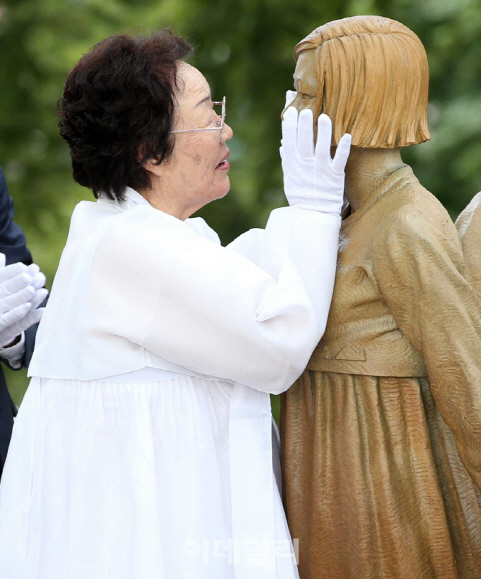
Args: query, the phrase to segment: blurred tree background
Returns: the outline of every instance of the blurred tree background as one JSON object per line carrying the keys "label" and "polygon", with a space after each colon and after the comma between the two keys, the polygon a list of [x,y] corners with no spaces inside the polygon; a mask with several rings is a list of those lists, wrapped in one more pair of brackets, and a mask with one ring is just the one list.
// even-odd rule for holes
{"label": "blurred tree background", "polygon": [[[78,201],[92,198],[91,193],[72,182],[68,146],[58,137],[56,105],[68,70],[97,42],[110,35],[120,33],[146,33],[166,26],[196,45],[196,55],[189,61],[206,75],[216,99],[227,96],[228,121],[236,134],[231,142],[231,193],[224,199],[204,208],[201,213],[226,243],[249,227],[264,225],[270,210],[284,203],[278,151],[280,136],[280,117],[286,89],[292,88],[293,46],[316,27],[332,19],[361,14],[377,14],[401,21],[418,34],[427,49],[431,72],[429,116],[432,142],[403,150],[405,161],[412,165],[422,184],[436,195],[455,218],[481,186],[481,3],[477,0],[245,0],[0,0],[0,164],[4,169],[16,207],[16,220],[26,233],[30,249],[51,282],[67,235],[70,214]],[[16,402],[20,403],[27,381],[24,372],[9,373],[8,380]]]}

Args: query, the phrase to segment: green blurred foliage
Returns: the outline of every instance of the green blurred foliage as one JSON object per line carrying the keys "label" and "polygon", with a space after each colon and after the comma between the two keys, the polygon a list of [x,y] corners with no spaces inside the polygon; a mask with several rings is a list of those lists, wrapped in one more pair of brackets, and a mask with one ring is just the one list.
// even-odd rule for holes
{"label": "green blurred foliage", "polygon": [[[292,88],[293,46],[314,28],[332,19],[361,14],[378,14],[399,20],[416,32],[426,47],[431,68],[430,109],[431,142],[404,150],[403,156],[426,188],[434,192],[455,218],[481,186],[481,5],[478,0],[259,0],[0,0],[0,165],[4,168],[16,206],[17,222],[24,228],[33,256],[52,281],[66,237],[70,215],[76,202],[93,196],[72,181],[68,148],[57,134],[57,103],[68,70],[97,42],[110,35],[120,33],[146,33],[166,26],[196,45],[196,53],[190,62],[204,73],[217,100],[226,94],[228,121],[235,133],[231,145],[231,192],[226,198],[204,208],[201,213],[226,243],[249,227],[264,225],[270,209],[284,204],[278,149],[280,137],[280,113],[283,107],[285,90]],[[9,378],[17,403],[21,398],[26,382],[24,373]]]}

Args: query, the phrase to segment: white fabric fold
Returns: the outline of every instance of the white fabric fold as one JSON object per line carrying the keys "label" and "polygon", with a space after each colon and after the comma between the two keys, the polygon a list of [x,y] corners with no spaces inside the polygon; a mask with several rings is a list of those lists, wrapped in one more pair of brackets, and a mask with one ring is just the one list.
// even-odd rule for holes
{"label": "white fabric fold", "polygon": [[21,360],[23,356],[25,349],[25,335],[23,330],[20,335],[20,339],[18,343],[12,346],[8,347],[0,348],[0,357],[8,360],[9,364],[15,369],[19,369],[21,366]]}
{"label": "white fabric fold", "polygon": [[273,552],[276,544],[272,456],[271,429],[271,411],[269,395],[237,384],[233,390],[231,400],[230,425],[229,435],[231,448],[235,450],[235,460],[230,460],[232,509],[232,523],[233,535],[236,539],[237,554],[235,559],[236,579],[276,579],[276,560]]}

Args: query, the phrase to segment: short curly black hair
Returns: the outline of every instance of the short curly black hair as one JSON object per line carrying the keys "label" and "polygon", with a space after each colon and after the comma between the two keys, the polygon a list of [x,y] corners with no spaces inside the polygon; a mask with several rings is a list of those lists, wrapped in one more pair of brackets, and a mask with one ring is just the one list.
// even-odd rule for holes
{"label": "short curly black hair", "polygon": [[59,101],[60,115],[60,133],[70,146],[74,179],[78,183],[91,189],[97,199],[100,193],[111,199],[122,200],[126,186],[138,189],[151,187],[150,175],[143,165],[148,159],[155,159],[159,164],[173,153],[174,137],[169,134],[173,124],[174,104],[174,92],[177,88],[176,77],[178,63],[194,50],[183,38],[174,35],[168,30],[163,30],[147,37],[113,36],[100,42],[74,66],[68,75],[63,94]]}

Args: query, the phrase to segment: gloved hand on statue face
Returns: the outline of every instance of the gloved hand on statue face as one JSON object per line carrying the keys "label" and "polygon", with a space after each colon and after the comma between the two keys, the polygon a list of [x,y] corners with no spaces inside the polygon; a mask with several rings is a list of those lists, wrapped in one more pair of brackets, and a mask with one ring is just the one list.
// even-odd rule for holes
{"label": "gloved hand on statue face", "polygon": [[38,308],[49,293],[44,287],[46,277],[40,271],[39,267],[34,264],[27,266],[21,262],[5,266],[5,255],[0,253],[0,348],[8,347],[22,332],[40,321],[45,308]]}
{"label": "gloved hand on statue face", "polygon": [[[344,169],[350,152],[351,136],[346,133],[340,140],[334,158],[331,158],[331,146],[332,124],[328,116],[324,114],[319,116],[317,142],[314,148],[313,113],[308,109],[304,109],[298,114],[296,108],[288,107],[283,116],[282,125],[281,159],[284,176],[284,186],[285,194],[290,205],[296,205],[300,207],[340,215],[343,204],[344,184]],[[286,94],[286,103],[292,95]]]}

